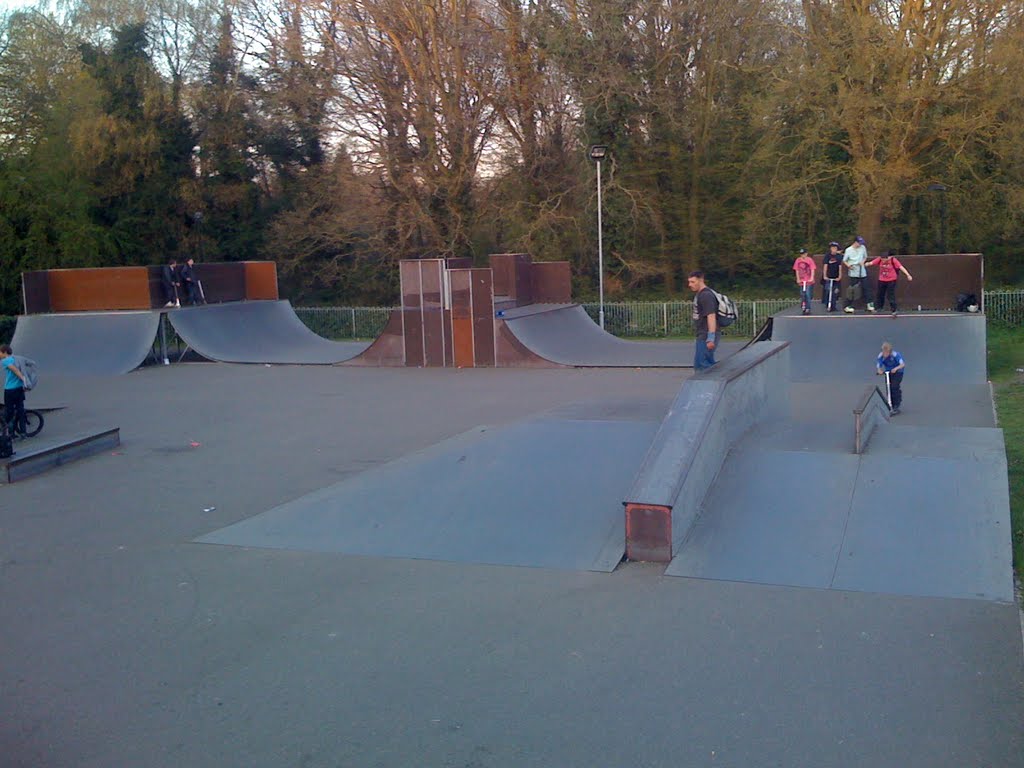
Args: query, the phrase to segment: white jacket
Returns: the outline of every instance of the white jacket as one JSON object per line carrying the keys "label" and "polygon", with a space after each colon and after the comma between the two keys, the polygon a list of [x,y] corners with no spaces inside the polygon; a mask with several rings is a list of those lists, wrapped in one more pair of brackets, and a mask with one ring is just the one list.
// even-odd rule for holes
{"label": "white jacket", "polygon": [[855,243],[844,250],[843,263],[847,268],[849,277],[862,278],[867,276],[865,265],[868,255],[866,247],[860,243]]}

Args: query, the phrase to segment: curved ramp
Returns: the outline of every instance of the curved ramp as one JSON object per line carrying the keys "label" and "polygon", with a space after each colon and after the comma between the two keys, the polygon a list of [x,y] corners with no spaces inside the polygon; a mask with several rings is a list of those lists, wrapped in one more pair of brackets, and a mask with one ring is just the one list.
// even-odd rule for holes
{"label": "curved ramp", "polygon": [[168,312],[168,318],[179,335],[195,352],[207,358],[221,362],[279,364],[316,364],[325,365],[343,362],[358,356],[371,345],[366,342],[334,342],[314,334],[298,317],[287,300],[231,303],[191,307]]}
{"label": "curved ramp", "polygon": [[859,380],[871,374],[882,341],[889,341],[906,357],[908,374],[918,383],[928,382],[943,386],[953,382],[984,383],[987,377],[985,315],[963,313],[922,313],[910,312],[894,317],[888,314],[843,314],[801,316],[791,312],[774,315],[771,339],[792,342],[792,378],[796,381],[814,381],[851,377]]}
{"label": "curved ramp", "polygon": [[156,312],[125,312],[24,315],[18,318],[12,345],[16,354],[35,359],[43,375],[89,376],[120,375],[131,371],[140,366],[151,352],[159,324],[160,314]]}
{"label": "curved ramp", "polygon": [[[541,359],[561,365],[579,367],[692,367],[694,354],[693,341],[681,342],[676,341],[654,342],[625,341],[602,330],[579,305],[536,305],[518,310],[507,311],[504,317],[505,326],[524,348]],[[717,358],[721,360],[738,350],[743,344],[738,342],[726,342],[720,346]]]}

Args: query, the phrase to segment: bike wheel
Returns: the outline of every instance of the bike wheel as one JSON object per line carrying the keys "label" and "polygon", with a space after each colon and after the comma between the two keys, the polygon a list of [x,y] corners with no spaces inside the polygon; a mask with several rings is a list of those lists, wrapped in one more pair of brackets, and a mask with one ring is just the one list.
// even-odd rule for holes
{"label": "bike wheel", "polygon": [[32,410],[26,410],[25,414],[26,420],[26,436],[30,437],[39,433],[43,427],[44,419],[40,412]]}

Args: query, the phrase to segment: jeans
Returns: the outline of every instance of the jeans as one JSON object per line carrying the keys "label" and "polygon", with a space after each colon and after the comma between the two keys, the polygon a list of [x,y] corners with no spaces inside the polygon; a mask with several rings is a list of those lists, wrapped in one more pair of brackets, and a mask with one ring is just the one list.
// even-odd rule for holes
{"label": "jeans", "polygon": [[17,388],[4,390],[4,421],[11,426],[12,430],[23,435],[26,430],[26,419],[24,406],[25,400],[24,388],[18,386]]}
{"label": "jeans", "polygon": [[704,370],[713,366],[716,362],[714,358],[714,350],[707,350],[707,335],[698,335],[695,345],[694,370],[697,371]]}
{"label": "jeans", "polygon": [[801,285],[801,308],[803,309],[810,310],[813,299],[813,287],[811,283],[806,283]]}

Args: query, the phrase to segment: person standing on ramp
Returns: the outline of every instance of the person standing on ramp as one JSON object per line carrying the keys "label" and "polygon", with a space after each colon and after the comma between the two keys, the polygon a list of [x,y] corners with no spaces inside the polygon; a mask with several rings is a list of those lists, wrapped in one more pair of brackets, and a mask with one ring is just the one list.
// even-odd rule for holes
{"label": "person standing on ramp", "polygon": [[[897,312],[896,288],[899,272],[903,273],[909,282],[913,280],[912,276],[897,258],[893,255],[892,251],[887,251],[884,255],[867,262],[866,266],[879,266],[879,272],[875,302],[878,309],[882,309],[888,296],[891,311],[894,316]],[[875,307],[869,304],[869,310],[874,311]]]}
{"label": "person standing on ramp", "polygon": [[823,258],[822,280],[824,284],[823,295],[823,302],[826,306],[828,312],[836,312],[841,279],[842,258],[838,250],[840,245],[835,240],[829,243],[829,249]]}
{"label": "person standing on ramp", "polygon": [[801,305],[802,315],[811,315],[811,306],[813,298],[813,288],[816,265],[813,259],[809,256],[806,248],[801,248],[793,266],[797,283],[800,287]]}
{"label": "person standing on ramp", "polygon": [[[844,311],[848,313],[855,313],[854,304],[863,297],[867,299],[866,289],[864,285],[867,275],[865,265],[868,256],[865,239],[859,234],[853,244],[845,249],[842,261],[847,270],[848,280],[848,292]],[[868,298],[867,309],[874,312],[874,307]]]}
{"label": "person standing on ramp", "polygon": [[165,307],[180,307],[180,279],[176,259],[172,258],[169,263],[163,266],[161,272],[161,280],[166,301]]}
{"label": "person standing on ramp", "polygon": [[694,366],[695,371],[705,370],[715,364],[714,352],[717,345],[718,331],[717,315],[718,309],[718,300],[714,292],[706,285],[704,272],[695,270],[688,276],[688,286],[694,293],[694,301],[693,316],[696,334]]}
{"label": "person standing on ramp", "polygon": [[890,399],[890,416],[899,414],[902,401],[902,392],[901,388],[905,367],[905,361],[901,354],[893,349],[892,344],[886,340],[881,347],[881,351],[876,360],[876,374],[887,376],[887,393]]}

